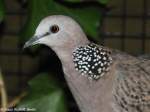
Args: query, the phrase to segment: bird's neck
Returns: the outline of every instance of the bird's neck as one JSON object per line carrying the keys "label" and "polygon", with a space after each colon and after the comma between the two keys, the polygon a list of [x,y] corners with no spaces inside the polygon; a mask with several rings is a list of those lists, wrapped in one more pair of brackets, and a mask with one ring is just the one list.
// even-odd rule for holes
{"label": "bird's neck", "polygon": [[[88,40],[83,42],[82,42],[75,45],[70,45],[72,46],[66,45],[66,47],[58,48],[54,48],[53,50],[55,51],[62,63],[63,69],[65,73],[65,77],[73,94],[77,102],[79,107],[80,107],[82,112],[99,112],[99,110],[104,109],[102,110],[106,109],[105,110],[104,112],[108,112],[112,111],[112,106],[111,108],[112,100],[112,92],[114,76],[114,72],[112,71],[108,73],[103,77],[97,81],[91,81],[86,77],[79,75],[79,72],[75,70],[73,61],[72,57],[72,53],[74,49],[81,45],[86,45],[90,42]],[[105,108],[106,104],[108,105],[108,108]],[[96,108],[94,107],[98,107],[98,111]],[[107,85],[107,89],[106,87],[105,85]],[[91,103],[92,101],[92,105]]]}
{"label": "bird's neck", "polygon": [[[65,65],[64,64],[63,69],[65,73],[65,78],[68,84],[75,99],[81,111],[82,112],[100,112],[100,110],[103,110],[103,112],[114,112],[112,106],[113,102],[112,98],[113,99],[112,93],[113,89],[113,83],[115,78],[114,73],[114,71],[112,71],[108,73],[98,80],[97,81],[91,80],[88,79],[88,78],[81,75],[74,69],[73,70],[74,65],[73,63],[69,63]],[[111,71],[114,67],[114,64],[112,68]],[[106,107],[107,104],[107,109]]]}
{"label": "bird's neck", "polygon": [[86,45],[91,42],[85,37],[86,38],[82,38],[82,40],[78,41],[75,43],[70,41],[70,42],[64,44],[62,48],[62,46],[58,47],[60,46],[52,47],[52,48],[55,52],[63,64],[68,64],[71,60],[72,62],[72,54],[74,50],[75,49],[80,46],[85,45]]}

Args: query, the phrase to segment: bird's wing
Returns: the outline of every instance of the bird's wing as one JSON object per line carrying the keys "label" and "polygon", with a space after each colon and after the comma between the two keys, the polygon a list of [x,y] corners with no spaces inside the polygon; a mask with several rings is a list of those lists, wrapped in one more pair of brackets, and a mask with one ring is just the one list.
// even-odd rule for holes
{"label": "bird's wing", "polygon": [[141,60],[136,59],[135,58],[134,63],[124,63],[120,64],[116,73],[117,73],[116,81],[114,84],[114,98],[117,111],[119,110],[119,112],[150,112],[150,60],[145,59]]}

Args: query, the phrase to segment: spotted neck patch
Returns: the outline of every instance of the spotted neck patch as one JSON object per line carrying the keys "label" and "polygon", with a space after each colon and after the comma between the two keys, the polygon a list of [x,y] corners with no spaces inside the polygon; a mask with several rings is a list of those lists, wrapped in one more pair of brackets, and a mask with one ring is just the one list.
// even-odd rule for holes
{"label": "spotted neck patch", "polygon": [[93,43],[90,43],[90,44],[83,46],[81,46],[75,49],[73,53],[73,61],[75,65],[75,69],[79,71],[82,74],[80,75],[84,75],[86,76],[90,79],[97,80],[101,77],[107,72],[109,71],[110,66],[112,62],[112,59],[110,55],[110,52],[104,48],[97,45]]}

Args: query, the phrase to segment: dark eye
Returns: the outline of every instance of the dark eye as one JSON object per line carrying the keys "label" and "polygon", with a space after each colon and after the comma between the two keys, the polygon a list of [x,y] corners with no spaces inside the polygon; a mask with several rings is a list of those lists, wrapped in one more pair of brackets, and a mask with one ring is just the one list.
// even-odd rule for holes
{"label": "dark eye", "polygon": [[50,27],[50,30],[52,33],[56,33],[60,30],[59,29],[58,25],[54,25]]}

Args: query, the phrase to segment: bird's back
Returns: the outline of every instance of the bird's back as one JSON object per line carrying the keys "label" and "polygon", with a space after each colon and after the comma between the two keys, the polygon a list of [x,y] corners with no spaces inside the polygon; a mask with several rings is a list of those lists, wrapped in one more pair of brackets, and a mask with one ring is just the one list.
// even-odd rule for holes
{"label": "bird's back", "polygon": [[114,104],[114,110],[117,112],[150,112],[150,61],[149,59],[137,58],[124,53],[115,52],[113,56],[114,56],[115,60],[119,61],[118,62],[116,72],[116,76],[113,88]]}

